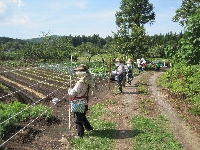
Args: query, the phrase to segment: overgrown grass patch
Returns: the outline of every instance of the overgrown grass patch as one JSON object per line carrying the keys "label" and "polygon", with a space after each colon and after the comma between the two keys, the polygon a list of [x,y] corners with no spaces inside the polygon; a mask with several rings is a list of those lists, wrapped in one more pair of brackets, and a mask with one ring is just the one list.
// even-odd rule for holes
{"label": "overgrown grass patch", "polygon": [[80,139],[73,139],[71,140],[71,144],[74,150],[94,150],[98,149],[105,150],[109,150],[114,149],[113,142],[114,139],[116,135],[116,131],[115,128],[116,126],[114,122],[106,121],[105,120],[103,121],[101,120],[101,116],[104,115],[105,111],[105,104],[95,104],[97,105],[93,105],[90,109],[90,115],[88,116],[88,120],[89,120],[94,129],[93,131],[89,131],[91,132],[87,134],[90,136],[87,136],[87,135]]}
{"label": "overgrown grass patch", "polygon": [[169,124],[164,116],[160,116],[159,118],[155,119],[147,118],[139,116],[134,116],[131,121],[134,130],[133,134],[133,145],[134,145],[133,149],[136,150],[177,150],[181,150],[180,144],[178,143],[173,135],[169,130]]}

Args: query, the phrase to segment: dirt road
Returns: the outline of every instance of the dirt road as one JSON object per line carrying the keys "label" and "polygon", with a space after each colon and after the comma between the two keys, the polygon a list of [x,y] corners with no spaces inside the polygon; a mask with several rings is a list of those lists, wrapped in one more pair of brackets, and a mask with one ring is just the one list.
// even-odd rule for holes
{"label": "dirt road", "polygon": [[132,143],[130,134],[132,132],[130,124],[130,120],[134,115],[141,114],[138,110],[139,106],[139,102],[142,98],[137,92],[136,88],[137,88],[138,81],[142,78],[147,78],[148,93],[151,95],[147,95],[153,99],[154,99],[155,103],[154,109],[157,109],[151,112],[151,115],[155,115],[153,114],[156,113],[164,115],[168,119],[170,123],[171,129],[184,150],[199,150],[200,148],[200,136],[192,130],[189,128],[188,123],[187,123],[181,118],[177,112],[173,107],[168,101],[168,97],[166,93],[164,94],[162,90],[156,85],[156,80],[159,76],[163,74],[163,72],[146,72],[141,75],[134,78],[132,85],[127,85],[124,90],[124,94],[119,96],[118,98],[119,100],[117,104],[111,109],[114,110],[118,110],[116,114],[116,117],[118,121],[118,129],[117,127],[118,133],[118,140],[116,144],[116,149],[124,149],[122,150],[128,149],[134,145],[130,144]]}

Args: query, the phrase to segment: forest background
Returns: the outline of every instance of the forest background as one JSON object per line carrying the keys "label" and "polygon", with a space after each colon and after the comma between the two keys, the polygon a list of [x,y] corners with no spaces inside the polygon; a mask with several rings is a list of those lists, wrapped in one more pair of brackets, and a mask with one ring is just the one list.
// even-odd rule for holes
{"label": "forest background", "polygon": [[189,111],[196,115],[200,115],[200,80],[199,82],[200,74],[199,68],[200,48],[200,2],[197,0],[190,0],[192,1],[183,0],[181,7],[176,10],[176,15],[171,19],[184,27],[183,33],[174,33],[170,32],[164,35],[163,34],[151,36],[147,35],[144,26],[146,24],[153,24],[156,15],[153,10],[153,5],[147,0],[139,2],[132,0],[121,0],[120,11],[116,11],[116,24],[118,27],[117,33],[113,33],[113,37],[109,36],[105,38],[101,38],[97,33],[92,36],[64,36],[50,35],[50,30],[48,33],[42,32],[41,33],[38,38],[24,40],[5,37],[0,37],[0,65],[28,65],[42,63],[57,63],[70,62],[71,55],[74,61],[74,62],[86,60],[88,62],[100,62],[103,60],[106,65],[111,58],[113,60],[117,57],[121,57],[125,62],[128,57],[134,60],[144,57],[147,61],[147,63],[151,63],[156,59],[160,59],[170,61],[172,67],[163,75],[161,84],[181,96],[186,103],[190,103],[192,106]]}

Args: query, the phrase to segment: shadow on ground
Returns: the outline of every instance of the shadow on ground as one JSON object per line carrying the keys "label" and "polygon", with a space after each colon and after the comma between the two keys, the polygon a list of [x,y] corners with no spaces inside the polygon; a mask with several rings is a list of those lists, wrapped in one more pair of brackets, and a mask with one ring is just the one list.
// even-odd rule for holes
{"label": "shadow on ground", "polygon": [[[143,133],[143,131],[139,130],[119,130],[111,129],[107,129],[105,130],[93,130],[90,134],[90,136],[94,136],[104,138],[115,139],[119,139],[132,138],[138,135]],[[118,136],[119,135],[121,136]]]}

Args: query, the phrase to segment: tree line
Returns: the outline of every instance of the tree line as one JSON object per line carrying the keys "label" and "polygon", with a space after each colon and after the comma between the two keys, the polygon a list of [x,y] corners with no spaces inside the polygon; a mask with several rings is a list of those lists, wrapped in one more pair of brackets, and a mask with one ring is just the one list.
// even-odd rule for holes
{"label": "tree line", "polygon": [[[0,37],[0,60],[12,60],[35,61],[40,61],[44,62],[51,61],[65,61],[70,58],[71,54],[72,54],[75,61],[80,56],[85,56],[90,61],[95,54],[104,57],[101,55],[116,57],[123,54],[134,59],[144,57],[149,57],[153,58],[157,57],[166,58],[170,58],[187,63],[195,64],[199,62],[200,50],[199,45],[199,36],[200,26],[198,21],[199,19],[199,11],[200,2],[197,0],[190,0],[192,1],[183,0],[181,7],[177,9],[175,16],[171,19],[176,22],[179,22],[184,28],[184,33],[174,33],[170,32],[164,35],[163,34],[151,36],[147,35],[144,26],[147,23],[152,25],[156,19],[156,16],[153,5],[147,0],[140,1],[134,0],[122,0],[120,4],[120,10],[115,13],[116,18],[117,32],[113,32],[113,36],[108,36],[104,39],[97,34],[90,36],[81,35],[75,36],[58,36],[43,32],[43,36],[38,38],[26,40],[13,39],[4,37]],[[187,10],[189,11],[182,11]]]}
{"label": "tree line", "polygon": [[[81,36],[54,36],[49,35],[44,37],[25,40],[8,38],[9,37],[0,37],[0,41],[1,47],[0,46],[1,55],[0,60],[11,60],[28,59],[32,59],[46,61],[54,61],[56,60],[54,56],[57,55],[57,60],[65,60],[65,58],[69,58],[71,54],[71,49],[74,55],[92,56],[97,55],[104,54],[108,54],[108,55],[119,52],[118,50],[114,48],[114,38],[110,36],[103,38],[98,35],[88,36],[83,35]],[[179,40],[183,33],[178,34],[170,32],[165,35],[161,34],[152,36],[147,36],[149,42],[148,45],[148,49],[149,57],[165,57],[164,48],[169,45],[176,47]]]}

